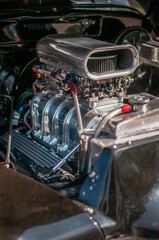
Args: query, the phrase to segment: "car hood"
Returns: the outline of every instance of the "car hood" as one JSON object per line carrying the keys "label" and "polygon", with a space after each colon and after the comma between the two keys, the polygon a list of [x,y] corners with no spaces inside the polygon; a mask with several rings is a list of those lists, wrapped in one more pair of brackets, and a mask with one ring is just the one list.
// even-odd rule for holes
{"label": "car hood", "polygon": [[0,189],[0,233],[1,239],[17,239],[19,235],[23,233],[25,230],[34,226],[42,225],[51,223],[71,217],[77,214],[82,213],[82,210],[70,200],[51,189],[11,169],[7,169],[3,166],[0,165],[0,176],[1,174]]}
{"label": "car hood", "polygon": [[34,11],[47,11],[52,11],[56,6],[58,9],[75,8],[79,8],[82,6],[88,6],[95,7],[100,6],[109,7],[113,6],[118,7],[130,8],[138,10],[143,13],[144,13],[144,11],[140,4],[135,0],[0,0],[0,11],[10,11],[8,10],[14,11],[14,9],[28,9]]}

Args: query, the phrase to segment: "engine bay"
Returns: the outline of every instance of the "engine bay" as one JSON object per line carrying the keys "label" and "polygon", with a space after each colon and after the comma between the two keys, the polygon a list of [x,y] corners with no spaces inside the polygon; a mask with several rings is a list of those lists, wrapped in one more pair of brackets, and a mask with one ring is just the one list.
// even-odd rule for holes
{"label": "engine bay", "polygon": [[[159,43],[153,39],[148,31],[140,27],[132,27],[119,34],[115,41],[105,41],[97,39],[100,29],[101,20],[98,16],[93,24],[93,18],[86,22],[78,20],[78,28],[85,25],[85,29],[80,30],[86,35],[71,34],[67,31],[57,34],[53,34],[40,38],[36,44],[36,53],[32,55],[32,48],[30,61],[26,61],[21,72],[17,66],[13,66],[12,57],[8,58],[4,48],[4,57],[1,62],[0,71],[1,82],[0,89],[1,126],[0,147],[0,159],[2,164],[34,179],[41,183],[46,185],[73,199],[81,201],[108,214],[109,205],[107,195],[120,205],[120,199],[112,197],[110,188],[111,182],[110,178],[113,171],[111,167],[112,162],[122,162],[120,155],[126,161],[132,162],[130,173],[134,171],[134,151],[137,157],[142,159],[140,154],[143,150],[144,146],[148,146],[152,150],[151,144],[158,144],[159,125],[158,121],[159,113],[159,99],[149,91],[155,76],[154,72],[158,72],[159,64],[158,54],[159,48]],[[93,35],[94,29],[92,34],[85,34],[87,30],[97,24],[99,31]],[[114,180],[115,189],[118,187],[118,181]],[[51,28],[56,27],[59,23],[54,23]],[[5,62],[10,60],[9,68]],[[124,171],[121,166],[119,174]],[[158,164],[154,159],[154,165]],[[73,23],[69,23],[71,28]],[[30,28],[34,27],[30,24]]]}
{"label": "engine bay", "polygon": [[[85,162],[92,161],[89,156],[91,139],[101,138],[102,131],[109,119],[104,121],[111,112],[120,111],[119,109],[123,109],[119,114],[133,111],[133,106],[138,106],[139,111],[143,109],[148,105],[151,98],[156,98],[145,94],[127,96],[127,90],[134,80],[132,75],[139,63],[139,57],[138,52],[134,46],[129,44],[123,45],[117,45],[97,40],[73,36],[61,35],[51,35],[41,39],[37,44],[36,49],[39,60],[35,65],[34,61],[29,67],[34,74],[35,79],[32,84],[32,90],[24,92],[19,98],[17,102],[19,110],[13,112],[13,127],[11,155],[12,160],[17,169],[32,176],[39,181],[45,183],[64,184],[70,181],[73,181],[90,172],[93,166],[86,166]],[[7,145],[8,139],[8,133],[1,138],[1,145]],[[128,102],[132,103],[128,106],[128,110],[123,110]],[[130,101],[133,96],[136,100]]]}
{"label": "engine bay", "polygon": [[[79,160],[80,141],[79,132],[85,130],[95,131],[98,127],[103,117],[111,111],[124,106],[123,102],[126,95],[127,89],[133,80],[129,75],[136,69],[138,61],[138,51],[131,45],[117,45],[87,38],[82,38],[62,36],[51,35],[40,40],[37,44],[37,53],[40,60],[38,64],[33,66],[32,70],[35,74],[36,78],[32,85],[32,93],[26,92],[17,100],[20,106],[18,111],[13,113],[13,123],[17,127],[13,130],[12,141],[12,154],[16,160],[16,154],[25,156],[30,167],[36,178],[43,182],[48,181],[53,181],[58,177],[66,182],[67,179],[74,180],[79,176]],[[20,103],[25,101],[28,96],[32,95],[31,99],[22,106]],[[7,143],[7,134],[1,140]],[[19,125],[20,120],[24,122],[24,125]],[[16,165],[22,161],[16,161]]]}

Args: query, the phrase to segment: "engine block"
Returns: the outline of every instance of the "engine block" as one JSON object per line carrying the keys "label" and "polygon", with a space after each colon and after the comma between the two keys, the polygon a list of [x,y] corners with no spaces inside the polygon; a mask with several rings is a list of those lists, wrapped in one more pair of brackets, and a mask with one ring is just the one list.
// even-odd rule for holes
{"label": "engine block", "polygon": [[[98,131],[103,120],[110,113],[121,108],[124,104],[124,99],[128,88],[133,80],[132,74],[138,66],[138,53],[135,47],[129,44],[119,45],[103,42],[98,40],[81,37],[62,35],[51,35],[45,37],[38,41],[36,49],[39,60],[31,66],[33,71],[34,77],[32,84],[32,94],[31,100],[27,100],[28,109],[24,114],[19,111],[20,119],[30,130],[19,133],[16,131],[13,132],[13,155],[19,154],[20,158],[25,159],[16,163],[19,168],[26,169],[26,166],[21,166],[22,161],[28,164],[34,175],[39,177],[45,182],[46,176],[52,179],[57,172],[63,177],[65,171],[69,172],[74,179],[79,175],[81,170],[82,174],[88,173],[91,167],[86,165],[89,158],[89,140],[96,135],[96,130]],[[26,148],[18,149],[19,144],[26,141]],[[2,141],[6,143],[8,135],[5,135]],[[26,93],[26,97],[31,94]],[[39,158],[37,152],[37,148],[39,153]],[[61,166],[65,167],[61,170]]]}

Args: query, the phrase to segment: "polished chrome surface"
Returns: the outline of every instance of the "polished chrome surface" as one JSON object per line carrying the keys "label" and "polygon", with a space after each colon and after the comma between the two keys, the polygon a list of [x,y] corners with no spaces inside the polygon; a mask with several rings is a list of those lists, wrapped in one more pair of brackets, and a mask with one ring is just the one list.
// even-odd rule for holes
{"label": "polished chrome surface", "polygon": [[119,98],[115,97],[111,97],[113,98],[106,98],[102,100],[98,101],[95,101],[95,99],[91,99],[90,97],[89,102],[89,107],[92,108],[100,107],[104,106],[108,106],[109,104],[113,106],[114,103],[118,103],[119,102]]}
{"label": "polished chrome surface", "polygon": [[[89,110],[85,116],[89,120],[87,124],[87,129],[96,129],[99,124],[104,116],[106,116],[112,111],[117,109],[118,108],[122,107],[124,104],[117,101],[117,98],[116,100],[114,99],[113,101],[109,101],[109,99],[107,100],[105,100],[105,105],[101,105],[100,107],[100,100],[99,102],[99,106],[98,106],[94,108]],[[84,131],[85,133],[85,130]]]}
{"label": "polished chrome surface", "polygon": [[138,43],[138,46],[137,46],[140,58],[140,63],[144,63],[151,66],[158,67],[159,67],[159,43],[156,41],[149,41],[142,43]]}
{"label": "polished chrome surface", "polygon": [[130,96],[128,101],[129,103],[132,107],[134,111],[140,111],[145,112],[147,111],[147,107],[150,101],[150,98],[148,96],[139,94],[137,95],[131,97]]}
{"label": "polished chrome surface", "polygon": [[77,94],[73,94],[74,101],[76,112],[78,123],[78,128],[79,130],[83,129],[83,127],[81,115],[79,104],[79,103],[78,99]]}
{"label": "polished chrome surface", "polygon": [[62,97],[60,102],[58,102],[59,105],[56,110],[53,116],[52,115],[51,124],[51,130],[54,134],[51,135],[50,140],[50,144],[51,146],[57,144],[57,143],[60,138],[61,133],[60,132],[60,127],[58,122],[59,120],[59,116],[61,112],[63,109],[68,107],[68,101],[66,100],[64,100],[64,102]]}
{"label": "polished chrome surface", "polygon": [[40,94],[36,95],[34,99],[34,103],[32,105],[31,110],[32,122],[32,126],[34,133],[38,133],[37,132],[39,129],[39,125],[40,127],[39,122],[39,113],[38,109],[39,105],[39,100],[40,102],[42,95],[45,93],[41,92]]}
{"label": "polished chrome surface", "polygon": [[159,100],[157,99],[150,101],[150,102],[147,107],[147,111],[145,112],[141,111],[137,111],[123,115],[120,115],[114,118],[110,119],[107,126],[103,129],[105,131],[114,138],[122,138],[132,136],[134,136],[145,133],[149,133],[153,131],[159,130],[159,120],[158,122],[159,116],[159,107],[158,109],[159,104]]}
{"label": "polished chrome surface", "polygon": [[[81,77],[94,80],[98,80],[119,77],[121,77],[132,74],[136,68],[138,64],[138,53],[135,47],[129,44],[125,45],[118,45],[84,37],[79,37],[63,35],[52,35],[44,37],[37,44],[36,50],[41,62],[48,65],[55,67],[57,70],[62,68],[66,71]],[[103,63],[101,66],[101,61]]]}
{"label": "polished chrome surface", "polygon": [[79,149],[80,145],[81,144],[77,144],[63,159],[59,161],[59,162],[52,170],[53,173],[61,167],[74,153]]}
{"label": "polished chrome surface", "polygon": [[[105,147],[106,148],[117,149],[124,145],[129,147],[137,142],[149,141],[149,139],[152,139],[159,135],[159,100],[151,95],[142,93],[141,95],[134,95],[129,97],[132,104],[146,106],[146,111],[143,111],[142,107],[133,109],[130,113],[123,114],[118,110],[120,106],[119,103],[116,106],[117,108],[109,113],[98,119],[98,125],[95,125],[94,121],[94,132],[93,129],[87,129],[80,132],[81,146],[81,150],[82,154],[80,166],[81,175],[85,174],[90,172],[95,163],[99,158]],[[90,110],[87,115],[91,114],[96,112],[98,108]],[[93,118],[91,120],[95,121],[95,117]],[[97,133],[99,128],[100,130],[98,135]],[[121,115],[114,116],[119,113]],[[104,122],[102,124],[102,118]],[[111,107],[113,110],[113,105]],[[87,127],[90,125],[88,123]]]}
{"label": "polished chrome surface", "polygon": [[[61,144],[59,148],[58,146],[58,151],[62,152],[66,152],[68,150],[69,144],[69,131],[71,122],[71,118],[72,119],[75,112],[75,107],[72,107],[71,109],[66,116],[66,117],[63,124],[63,129],[62,133],[63,131],[62,138],[62,144]],[[73,127],[77,128],[77,122],[76,125]]]}
{"label": "polished chrome surface", "polygon": [[117,108],[117,109],[111,112],[107,115],[103,117],[103,118],[97,127],[96,130],[94,137],[96,138],[99,137],[103,128],[107,123],[109,120],[110,119],[119,115],[122,114],[122,110],[121,108]]}
{"label": "polished chrome surface", "polygon": [[[74,101],[65,99],[62,95],[56,93],[49,90],[50,91],[43,91],[37,94],[33,99],[30,106],[31,110],[32,128],[33,128],[32,137],[39,143],[43,145],[49,149],[53,149],[57,155],[63,158],[79,143],[79,139],[78,118],[75,108]],[[114,98],[110,99],[108,98],[104,100],[100,100],[95,104],[93,110],[79,101],[79,105],[81,113],[81,117],[83,124],[84,128],[84,132],[91,132],[91,137],[96,128],[100,123],[101,119],[112,111],[124,105],[122,103],[118,102],[118,98]],[[83,146],[83,163],[85,170],[87,163],[84,163],[88,146],[88,141],[83,139],[83,144],[80,146]]]}
{"label": "polished chrome surface", "polygon": [[[99,135],[102,129],[103,123],[102,118],[104,121],[112,117],[112,112],[113,110],[113,114],[119,113],[119,108],[120,108],[125,104],[117,102],[117,99],[113,99],[112,103],[108,98],[108,104],[106,100],[105,101],[105,106],[100,106],[90,110],[89,112],[84,116],[91,120],[88,121],[87,127],[79,132],[80,134],[81,153],[80,164],[80,175],[84,175],[89,173],[91,169],[92,165],[92,158],[90,162],[90,141],[97,138],[93,137]],[[99,153],[100,151],[95,148],[96,149],[93,155],[93,157],[97,158],[99,157]],[[121,113],[121,108],[120,111]]]}

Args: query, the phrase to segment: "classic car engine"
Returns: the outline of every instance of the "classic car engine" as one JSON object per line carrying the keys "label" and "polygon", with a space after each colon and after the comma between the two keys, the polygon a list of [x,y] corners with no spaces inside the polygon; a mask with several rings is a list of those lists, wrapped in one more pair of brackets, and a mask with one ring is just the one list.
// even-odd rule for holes
{"label": "classic car engine", "polygon": [[[34,95],[30,101],[23,106],[20,106],[18,113],[15,113],[15,118],[23,112],[23,108],[28,107],[28,109],[23,116],[24,122],[29,129],[28,134],[20,133],[21,128],[17,127],[13,132],[12,141],[12,154],[23,153],[33,170],[42,181],[46,180],[48,176],[52,175],[52,179],[59,168],[64,165],[63,173],[67,172],[70,178],[74,179],[79,172],[78,166],[80,165],[76,152],[80,149],[79,136],[79,131],[86,130],[94,131],[101,121],[103,116],[105,116],[111,111],[123,106],[123,101],[126,95],[127,89],[133,80],[131,76],[138,64],[138,51],[131,45],[117,45],[82,37],[78,38],[74,36],[51,35],[40,40],[37,44],[37,52],[39,59],[39,63],[32,68],[36,75],[35,80],[32,85]],[[7,142],[8,137],[6,134],[1,140]],[[69,166],[67,163],[71,164],[72,158],[74,167]]]}
{"label": "classic car engine", "polygon": [[[98,228],[100,235],[99,239],[113,239],[117,237],[134,235],[151,236],[158,236],[159,209],[157,205],[159,201],[159,120],[159,43],[153,27],[146,15],[141,14],[136,8],[131,8],[127,0],[123,8],[123,1],[70,1],[70,3],[63,12],[57,1],[37,1],[40,8],[31,9],[20,9],[19,16],[11,10],[7,13],[5,9],[7,4],[1,14],[7,16],[0,21],[0,153],[0,162],[2,171],[6,171],[5,175],[13,195],[15,185],[20,193],[15,199],[22,195],[17,179],[12,183],[13,176],[8,181],[7,172],[23,178],[25,186],[25,178],[30,181],[29,189],[33,182],[38,186],[48,190],[59,196],[57,204],[63,216],[64,210],[70,210],[68,206],[61,206],[61,196],[77,206],[87,215],[94,228]],[[79,236],[75,238],[71,238],[69,234],[66,239],[86,239],[82,237],[83,231],[74,230],[74,234]],[[62,226],[57,229],[58,239],[63,239]],[[85,222],[81,221],[85,231],[93,234],[92,230],[85,227]],[[36,200],[32,200],[28,192],[28,201],[33,202],[33,213]],[[50,240],[49,233],[53,234],[53,240],[56,236],[52,229],[46,234]],[[52,216],[52,212],[47,205],[43,207]],[[56,202],[55,197],[50,197],[51,204]],[[62,221],[56,211],[57,221]],[[51,4],[47,14],[48,2]],[[34,187],[31,192],[36,195]],[[42,194],[40,190],[36,199]],[[72,227],[72,222],[66,225]],[[8,200],[4,199],[6,206]],[[20,185],[23,189],[23,181]]]}
{"label": "classic car engine", "polygon": [[[100,137],[102,128],[104,127],[103,119],[114,111],[125,112],[124,107],[127,100],[127,90],[133,81],[133,73],[138,65],[139,59],[138,52],[135,47],[129,44],[121,45],[117,45],[88,38],[64,35],[51,35],[43,38],[37,43],[36,49],[39,60],[36,64],[32,64],[32,71],[35,75],[31,92],[25,92],[18,98],[18,111],[14,111],[13,124],[11,156],[17,169],[27,174],[44,183],[55,183],[55,186],[62,182],[66,183],[74,180],[90,172],[93,166],[88,162],[90,149],[89,143],[90,139]],[[1,144],[7,143],[9,134],[5,134],[1,139]],[[96,158],[93,155],[92,159]]]}

